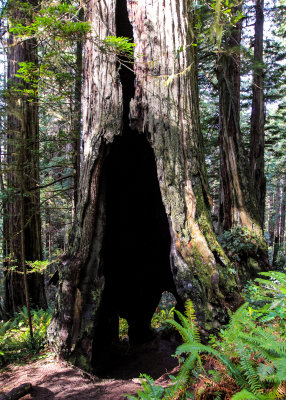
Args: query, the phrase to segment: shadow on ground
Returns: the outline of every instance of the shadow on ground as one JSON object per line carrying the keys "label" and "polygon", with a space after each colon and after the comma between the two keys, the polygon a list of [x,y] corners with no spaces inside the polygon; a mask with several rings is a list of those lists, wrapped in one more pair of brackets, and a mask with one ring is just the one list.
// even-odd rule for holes
{"label": "shadow on ground", "polygon": [[145,373],[165,384],[168,380],[168,375],[172,373],[177,364],[177,360],[170,356],[175,352],[177,344],[173,341],[160,339],[157,339],[152,342],[132,348],[125,346],[120,349],[120,353],[115,357],[113,365],[100,378],[89,376],[79,369],[67,364],[56,360],[53,356],[23,365],[10,365],[5,370],[0,373],[0,389],[3,393],[7,393],[12,389],[24,383],[30,382],[33,387],[32,392],[21,399],[26,400],[50,400],[54,399],[69,400],[121,400],[125,399],[125,394],[135,394],[140,387],[140,382],[138,379],[140,373]]}

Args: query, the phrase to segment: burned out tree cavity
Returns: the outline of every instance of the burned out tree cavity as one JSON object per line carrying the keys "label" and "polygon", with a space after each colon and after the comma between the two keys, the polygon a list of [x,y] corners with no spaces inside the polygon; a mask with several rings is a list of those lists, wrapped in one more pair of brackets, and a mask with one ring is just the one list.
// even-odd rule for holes
{"label": "burned out tree cavity", "polygon": [[[150,328],[151,319],[160,300],[163,291],[170,291],[178,298],[170,267],[170,252],[171,240],[168,221],[162,200],[158,181],[154,153],[144,134],[130,128],[129,114],[130,110],[129,104],[135,93],[133,63],[125,57],[119,56],[117,62],[122,90],[123,111],[121,136],[116,137],[109,147],[108,155],[103,166],[100,190],[104,193],[105,215],[106,227],[103,241],[102,262],[102,271],[105,283],[99,313],[99,317],[96,323],[94,342],[93,355],[93,362],[95,369],[100,371],[100,367],[105,364],[109,346],[118,341],[118,331],[119,317],[125,318],[129,326],[129,340],[131,344],[144,342],[154,337]],[[129,19],[125,0],[117,0],[115,18],[117,36],[124,36],[134,40],[132,27]]]}

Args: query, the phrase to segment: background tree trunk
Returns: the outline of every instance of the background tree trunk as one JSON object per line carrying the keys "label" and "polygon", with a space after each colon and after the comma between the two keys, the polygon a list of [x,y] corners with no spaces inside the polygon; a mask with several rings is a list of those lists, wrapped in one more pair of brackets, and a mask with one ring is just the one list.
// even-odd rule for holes
{"label": "background tree trunk", "polygon": [[255,189],[256,198],[259,210],[260,222],[262,228],[264,224],[265,200],[266,190],[266,180],[264,172],[264,135],[265,113],[264,107],[263,80],[264,71],[263,62],[263,33],[264,11],[264,0],[256,0],[255,10],[256,10],[255,32],[254,45],[253,80],[252,89],[252,107],[251,120],[250,143],[250,164],[252,177]]}
{"label": "background tree trunk", "polygon": [[260,233],[262,228],[255,199],[253,182],[250,176],[241,136],[240,127],[240,54],[241,30],[241,21],[239,21],[235,27],[231,29],[230,35],[227,40],[226,49],[219,53],[217,74],[218,78],[220,106],[220,154],[222,193],[221,202],[221,215],[223,219],[222,225],[225,230],[229,230],[235,226],[240,225],[244,226],[251,231],[256,231]]}
{"label": "background tree trunk", "polygon": [[[7,130],[7,162],[9,166],[7,172],[7,186],[9,193],[9,199],[7,205],[7,214],[9,238],[8,252],[10,259],[5,279],[6,291],[5,301],[7,311],[12,314],[25,305],[25,301],[23,275],[21,269],[21,261],[23,257],[21,249],[21,198],[20,187],[23,193],[24,235],[25,261],[42,260],[40,210],[40,195],[39,190],[28,190],[37,186],[39,182],[39,132],[37,90],[34,86],[38,79],[33,77],[29,83],[16,76],[19,69],[19,62],[33,63],[37,69],[37,42],[33,39],[17,41],[16,35],[10,33],[8,43],[8,88],[9,92],[7,105],[8,109]],[[43,276],[38,273],[28,273],[29,293],[32,307],[46,308]],[[10,6],[12,20],[22,20],[27,21],[27,16],[19,4],[15,5],[11,1]],[[36,6],[35,2],[30,4]],[[11,268],[16,265],[16,269]]]}
{"label": "background tree trunk", "polygon": [[285,223],[286,205],[286,176],[284,176],[282,182],[282,189],[281,208],[281,212],[280,210],[281,215],[280,228],[280,246],[283,248],[285,245]]}
{"label": "background tree trunk", "polygon": [[[72,116],[71,127],[73,142],[72,140],[73,150],[73,158],[72,162],[73,166],[73,217],[75,215],[78,197],[78,193],[80,174],[80,161],[81,127],[81,121],[82,113],[81,115],[82,84],[83,56],[83,44],[81,40],[76,43],[76,63],[74,95],[74,100]],[[84,14],[84,10],[82,8],[79,13],[79,20],[83,21]]]}
{"label": "background tree trunk", "polygon": [[281,190],[280,179],[277,179],[276,186],[275,200],[274,204],[275,210],[275,223],[274,230],[273,251],[273,265],[276,265],[277,261],[278,254],[280,242],[280,229],[281,215],[280,211],[281,203]]}
{"label": "background tree trunk", "polygon": [[129,325],[129,338],[131,343],[148,340],[151,334],[149,328],[151,318],[164,290],[172,291],[180,309],[187,298],[192,298],[203,330],[214,330],[227,320],[227,307],[239,301],[237,286],[228,260],[217,241],[212,227],[202,139],[199,121],[195,38],[193,33],[194,19],[192,7],[189,1],[160,0],[136,3],[130,0],[123,0],[99,2],[93,0],[88,3],[87,19],[91,21],[95,33],[102,39],[109,35],[127,36],[136,43],[134,66],[126,60],[100,51],[90,38],[86,44],[85,51],[83,109],[83,144],[84,152],[76,223],[73,228],[68,251],[60,271],[59,293],[56,308],[50,328],[50,339],[59,354],[86,369],[100,368],[108,356],[108,350],[118,335],[118,316],[126,318]]}

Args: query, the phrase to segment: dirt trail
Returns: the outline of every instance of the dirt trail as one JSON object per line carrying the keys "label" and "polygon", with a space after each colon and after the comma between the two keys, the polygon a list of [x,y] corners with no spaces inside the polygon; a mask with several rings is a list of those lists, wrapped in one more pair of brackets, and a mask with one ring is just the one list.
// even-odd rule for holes
{"label": "dirt trail", "polygon": [[148,345],[141,345],[134,349],[128,349],[120,361],[120,364],[114,366],[112,370],[108,371],[104,379],[100,379],[96,377],[89,376],[79,369],[65,363],[56,360],[54,356],[23,365],[9,365],[0,375],[0,391],[5,393],[25,382],[30,382],[33,387],[32,392],[21,399],[28,400],[34,399],[41,400],[45,399],[80,400],[96,399],[101,400],[121,400],[125,399],[125,394],[136,394],[136,390],[141,387],[138,379],[140,372],[149,374],[161,384],[168,382],[168,375],[176,371],[177,361],[170,355],[175,353],[176,343],[161,339],[161,340],[149,343]]}

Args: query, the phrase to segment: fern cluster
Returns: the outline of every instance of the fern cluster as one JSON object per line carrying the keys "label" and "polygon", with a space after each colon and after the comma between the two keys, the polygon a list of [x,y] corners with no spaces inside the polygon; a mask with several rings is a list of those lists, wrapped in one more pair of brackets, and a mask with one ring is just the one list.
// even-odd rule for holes
{"label": "fern cluster", "polygon": [[[175,355],[180,359],[184,356],[180,371],[177,377],[171,377],[171,385],[167,388],[156,385],[152,379],[146,375],[143,376],[142,385],[142,390],[139,390],[137,396],[128,396],[129,399],[157,400],[186,400],[190,399],[203,400],[213,399],[218,400],[259,400],[286,399],[286,345],[285,338],[286,274],[279,272],[264,272],[264,276],[271,279],[256,278],[260,288],[259,301],[263,303],[259,309],[253,308],[255,301],[251,304],[247,302],[242,306],[230,317],[230,321],[226,328],[221,332],[219,339],[212,339],[208,345],[201,344],[199,330],[193,305],[189,299],[186,303],[186,311],[185,316],[176,310],[179,322],[172,320],[168,321],[179,331],[184,343],[177,348]],[[283,311],[278,314],[274,311],[277,306],[281,307]],[[211,359],[215,369],[208,367]]]}
{"label": "fern cluster", "polygon": [[[285,398],[286,394],[286,344],[276,332],[275,327],[271,326],[260,325],[249,313],[249,306],[247,302],[233,315],[227,328],[221,335],[220,351],[223,352],[228,360],[232,359],[236,360],[235,364],[236,370],[230,372],[242,390],[231,398],[235,400],[244,399],[274,399]],[[245,397],[246,392],[250,394]]]}
{"label": "fern cluster", "polygon": [[32,354],[37,354],[44,346],[46,342],[47,331],[51,318],[51,310],[46,311],[41,309],[39,310],[32,310],[33,328],[33,333],[34,337],[32,343],[31,340],[28,325],[28,320],[27,307],[22,307],[24,308],[11,319],[1,325],[0,330],[0,366],[7,362],[13,361]]}

